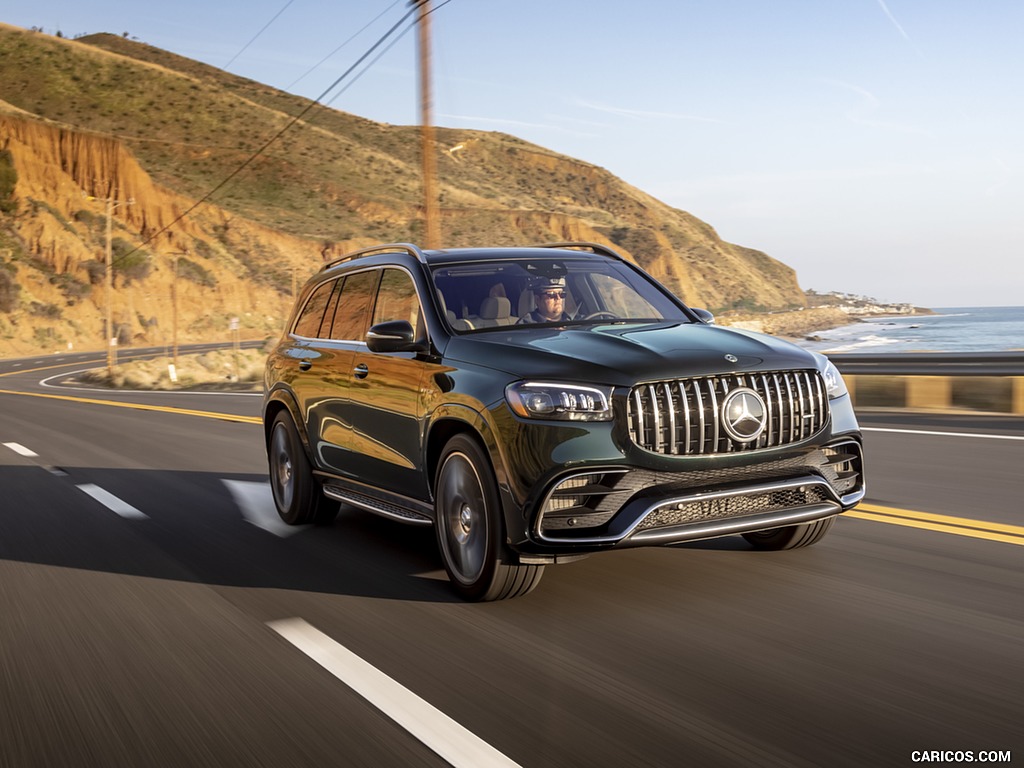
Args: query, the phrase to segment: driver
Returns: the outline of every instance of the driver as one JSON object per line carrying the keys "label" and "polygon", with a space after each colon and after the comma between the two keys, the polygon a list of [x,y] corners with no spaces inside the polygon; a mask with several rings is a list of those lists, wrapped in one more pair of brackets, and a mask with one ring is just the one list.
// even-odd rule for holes
{"label": "driver", "polygon": [[561,322],[571,320],[571,318],[565,311],[566,281],[561,277],[553,277],[540,279],[533,287],[536,309],[520,318],[518,324],[529,323]]}

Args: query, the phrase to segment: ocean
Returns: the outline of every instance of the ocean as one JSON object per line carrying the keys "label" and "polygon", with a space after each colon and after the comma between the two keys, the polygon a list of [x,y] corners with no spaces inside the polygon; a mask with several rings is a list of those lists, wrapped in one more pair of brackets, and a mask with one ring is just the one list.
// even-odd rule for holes
{"label": "ocean", "polygon": [[961,352],[992,352],[1024,350],[1024,307],[960,307],[933,309],[936,314],[880,318],[815,333],[821,341],[801,340],[797,342],[802,347],[820,352],[854,353]]}

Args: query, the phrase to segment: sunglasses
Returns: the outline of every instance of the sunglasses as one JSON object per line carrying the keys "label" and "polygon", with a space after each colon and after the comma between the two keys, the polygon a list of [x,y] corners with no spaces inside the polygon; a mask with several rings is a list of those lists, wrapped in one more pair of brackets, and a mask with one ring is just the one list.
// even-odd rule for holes
{"label": "sunglasses", "polygon": [[553,299],[564,299],[566,295],[564,291],[547,291],[540,293],[544,298]]}

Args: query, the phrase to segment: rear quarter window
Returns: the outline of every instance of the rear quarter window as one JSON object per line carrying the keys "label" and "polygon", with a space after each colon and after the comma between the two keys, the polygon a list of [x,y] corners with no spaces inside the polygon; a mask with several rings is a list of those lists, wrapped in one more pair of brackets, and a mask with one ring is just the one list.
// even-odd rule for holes
{"label": "rear quarter window", "polygon": [[322,284],[316,288],[307,301],[295,324],[293,332],[297,335],[312,338],[316,338],[319,334],[323,318],[336,282],[332,280]]}

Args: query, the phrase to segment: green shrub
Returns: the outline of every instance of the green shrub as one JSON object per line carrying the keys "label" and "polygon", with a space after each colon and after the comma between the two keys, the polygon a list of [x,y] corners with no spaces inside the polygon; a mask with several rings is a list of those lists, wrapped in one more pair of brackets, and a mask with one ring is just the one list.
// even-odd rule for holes
{"label": "green shrub", "polygon": [[55,320],[60,319],[63,313],[60,307],[54,304],[32,301],[28,308],[29,313],[36,316]]}
{"label": "green shrub", "polygon": [[62,292],[67,300],[69,305],[73,306],[79,300],[88,297],[92,291],[91,286],[81,282],[72,275],[68,273],[52,275],[49,279],[50,283],[56,285]]}
{"label": "green shrub", "polygon": [[6,269],[0,269],[0,312],[10,313],[18,306],[20,287],[15,281],[14,276]]}
{"label": "green shrub", "polygon": [[10,214],[16,210],[16,200],[14,196],[14,191],[17,180],[17,174],[13,164],[13,158],[9,150],[2,150],[0,154],[0,213]]}
{"label": "green shrub", "polygon": [[114,238],[111,244],[112,252],[112,263],[115,274],[121,274],[127,284],[134,280],[143,280],[152,272],[152,266],[149,254],[123,238]]}
{"label": "green shrub", "polygon": [[177,259],[177,277],[186,279],[206,287],[214,287],[218,284],[216,278],[211,272],[201,265],[187,258],[181,257]]}

